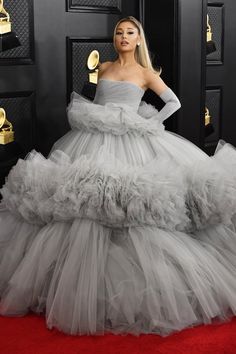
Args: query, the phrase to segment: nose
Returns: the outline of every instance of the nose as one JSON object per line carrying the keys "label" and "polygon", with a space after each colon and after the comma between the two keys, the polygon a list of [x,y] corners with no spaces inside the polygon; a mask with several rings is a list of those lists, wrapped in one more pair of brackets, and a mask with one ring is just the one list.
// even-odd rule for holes
{"label": "nose", "polygon": [[123,39],[126,38],[126,34],[127,33],[123,32],[122,37]]}

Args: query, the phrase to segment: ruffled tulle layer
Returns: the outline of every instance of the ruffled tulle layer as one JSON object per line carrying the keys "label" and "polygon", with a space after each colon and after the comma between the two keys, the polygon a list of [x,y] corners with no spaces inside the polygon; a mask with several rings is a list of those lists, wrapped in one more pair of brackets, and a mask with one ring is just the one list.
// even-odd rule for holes
{"label": "ruffled tulle layer", "polygon": [[236,235],[232,228],[220,225],[191,236],[177,231],[171,232],[151,227],[135,227],[112,230],[92,221],[84,219],[77,219],[70,223],[53,222],[41,228],[20,222],[6,212],[2,212],[6,231],[11,229],[12,238],[0,242],[5,242],[5,251],[1,258],[0,268],[1,274],[1,293],[0,314],[22,316],[30,310],[46,314],[48,328],[56,327],[69,334],[90,334],[111,331],[115,333],[160,333],[164,335],[183,328],[201,323],[209,323],[215,318],[225,319],[236,313],[236,303],[235,299],[236,289],[235,277],[236,271]]}
{"label": "ruffled tulle layer", "polygon": [[71,102],[68,108],[68,118],[71,128],[96,133],[100,132],[105,133],[110,133],[114,135],[123,135],[129,132],[136,136],[149,135],[162,135],[164,130],[164,126],[157,118],[157,111],[154,107],[143,102],[137,112],[130,106],[128,104],[108,103],[103,105],[97,104],[91,105],[91,101],[86,99],[74,92],[71,97]]}
{"label": "ruffled tulle layer", "polygon": [[227,168],[227,160],[231,170],[228,150],[236,160],[236,151],[226,143],[212,158],[196,161],[191,166],[179,165],[172,159],[167,157],[159,157],[142,166],[131,166],[123,163],[105,150],[103,146],[97,152],[97,157],[83,155],[72,163],[66,154],[57,150],[47,159],[35,152],[31,153],[26,160],[20,160],[10,173],[6,183],[1,190],[5,207],[18,217],[22,217],[25,221],[35,224],[41,225],[54,221],[71,221],[76,218],[87,218],[111,227],[138,226],[147,225],[169,230],[193,232],[215,224],[229,224],[236,211],[236,186],[234,174],[230,174]]}

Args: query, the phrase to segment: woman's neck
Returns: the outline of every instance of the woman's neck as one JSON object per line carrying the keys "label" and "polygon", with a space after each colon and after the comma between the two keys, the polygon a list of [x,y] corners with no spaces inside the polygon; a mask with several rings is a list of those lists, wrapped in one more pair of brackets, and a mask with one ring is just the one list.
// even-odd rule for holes
{"label": "woman's neck", "polygon": [[119,54],[119,59],[118,57],[117,62],[120,66],[124,67],[127,66],[131,66],[137,64],[137,61],[136,61],[133,53],[121,53],[123,54]]}

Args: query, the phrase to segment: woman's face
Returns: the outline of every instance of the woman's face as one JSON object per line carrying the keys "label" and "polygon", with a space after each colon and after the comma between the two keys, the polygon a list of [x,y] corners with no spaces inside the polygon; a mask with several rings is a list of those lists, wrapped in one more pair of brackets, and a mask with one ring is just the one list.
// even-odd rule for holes
{"label": "woman's face", "polygon": [[116,30],[114,40],[115,46],[118,52],[124,52],[135,51],[137,45],[140,41],[140,36],[137,28],[132,22],[126,21],[119,24]]}

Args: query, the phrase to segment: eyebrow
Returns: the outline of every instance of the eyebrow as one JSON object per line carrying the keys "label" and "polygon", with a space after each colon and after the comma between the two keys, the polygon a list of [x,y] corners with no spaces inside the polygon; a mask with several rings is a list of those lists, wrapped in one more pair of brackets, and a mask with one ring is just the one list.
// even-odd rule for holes
{"label": "eyebrow", "polygon": [[[126,29],[135,29],[133,26],[132,28],[130,27]],[[117,28],[117,30],[124,30],[121,28]]]}

